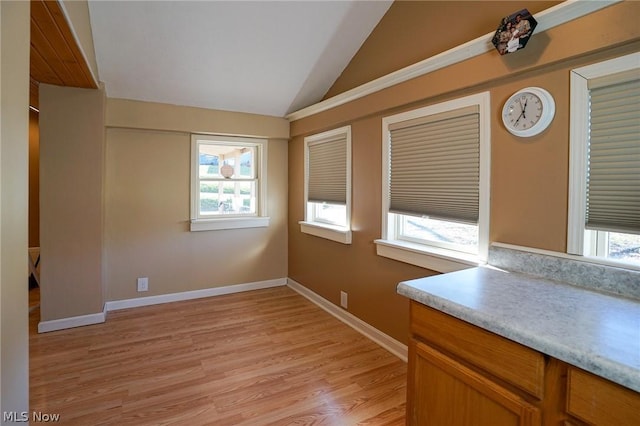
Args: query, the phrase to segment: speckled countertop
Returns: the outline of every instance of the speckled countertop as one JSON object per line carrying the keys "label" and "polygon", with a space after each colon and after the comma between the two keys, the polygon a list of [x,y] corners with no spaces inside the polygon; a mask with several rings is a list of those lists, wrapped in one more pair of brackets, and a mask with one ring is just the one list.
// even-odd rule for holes
{"label": "speckled countertop", "polygon": [[465,270],[424,278],[399,283],[397,290],[399,294],[473,324],[634,390],[640,393],[640,301],[607,295],[586,289],[530,275],[502,271],[486,267],[478,267]]}

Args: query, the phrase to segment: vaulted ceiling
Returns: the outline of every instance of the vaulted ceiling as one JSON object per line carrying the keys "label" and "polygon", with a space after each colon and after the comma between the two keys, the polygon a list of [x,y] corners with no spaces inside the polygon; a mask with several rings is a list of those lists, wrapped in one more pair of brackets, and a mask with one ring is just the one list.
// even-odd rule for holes
{"label": "vaulted ceiling", "polygon": [[[108,97],[122,98],[277,116],[281,116],[319,101],[339,76],[390,6],[393,1],[305,1],[136,1],[113,2],[88,0],[90,19],[100,82],[104,82]],[[87,88],[97,87],[59,2],[47,0],[31,0],[31,105],[38,107],[38,83]]]}
{"label": "vaulted ceiling", "polygon": [[302,1],[97,1],[89,0],[89,11],[100,80],[104,82],[109,97],[133,99],[277,116],[281,116],[321,100],[390,6],[393,1]]}

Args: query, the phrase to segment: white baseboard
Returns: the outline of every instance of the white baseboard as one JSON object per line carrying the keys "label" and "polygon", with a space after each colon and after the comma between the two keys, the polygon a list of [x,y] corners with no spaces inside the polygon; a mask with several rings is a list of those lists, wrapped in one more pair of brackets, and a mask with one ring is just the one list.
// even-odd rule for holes
{"label": "white baseboard", "polygon": [[101,323],[104,323],[106,318],[105,312],[96,313],[78,316],[39,322],[38,327],[38,333],[42,333],[54,331],[89,325]]}
{"label": "white baseboard", "polygon": [[112,311],[137,307],[153,305],[209,297],[255,290],[288,285],[286,277],[276,279],[212,288],[160,295],[112,301],[105,302],[105,311]]}
{"label": "white baseboard", "polygon": [[106,312],[132,308],[195,299],[281,286],[287,286],[312,302],[327,312],[378,344],[399,358],[406,362],[408,358],[408,351],[407,346],[399,342],[348,312],[337,306],[305,287],[290,278],[281,278],[269,280],[184,292],[105,302],[104,312],[86,315],[39,322],[37,331],[41,333],[106,322]]}
{"label": "white baseboard", "polygon": [[335,317],[378,344],[407,363],[408,357],[408,347],[377,329],[350,313],[330,302],[314,292],[293,280],[288,277],[286,285]]}
{"label": "white baseboard", "polygon": [[169,294],[152,296],[130,299],[111,301],[105,303],[103,312],[79,316],[46,321],[41,321],[38,325],[38,332],[41,333],[101,323],[105,322],[107,312],[123,309],[160,304],[215,296],[287,285],[287,278],[280,278],[269,280],[212,288]]}

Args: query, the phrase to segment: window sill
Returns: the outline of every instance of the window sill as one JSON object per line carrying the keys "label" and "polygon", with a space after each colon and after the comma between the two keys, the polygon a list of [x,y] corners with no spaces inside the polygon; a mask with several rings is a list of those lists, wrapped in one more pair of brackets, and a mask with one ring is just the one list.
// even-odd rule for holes
{"label": "window sill", "polygon": [[351,244],[351,230],[345,227],[335,226],[313,222],[299,221],[301,232],[345,244]]}
{"label": "window sill", "polygon": [[374,241],[376,245],[376,249],[377,255],[407,263],[442,273],[451,272],[466,269],[484,264],[476,255],[468,254],[404,241],[379,239]]}
{"label": "window sill", "polygon": [[227,218],[205,219],[191,220],[190,227],[191,232],[203,231],[237,229],[250,228],[265,227],[269,227],[270,217],[235,217],[233,218]]}

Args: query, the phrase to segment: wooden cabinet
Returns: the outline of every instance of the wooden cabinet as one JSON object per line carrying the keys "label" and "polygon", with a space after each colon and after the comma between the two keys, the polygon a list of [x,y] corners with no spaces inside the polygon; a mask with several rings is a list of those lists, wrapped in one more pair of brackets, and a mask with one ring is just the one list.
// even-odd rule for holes
{"label": "wooden cabinet", "polygon": [[409,345],[407,424],[417,426],[526,425],[565,426],[590,425],[605,426],[640,425],[640,394],[574,367],[478,327],[416,302],[411,301],[411,337]]}
{"label": "wooden cabinet", "polygon": [[414,425],[465,425],[524,426],[540,425],[540,410],[517,395],[475,371],[422,342],[412,342],[413,354],[412,396],[410,406],[410,419],[408,423]]}
{"label": "wooden cabinet", "polygon": [[487,425],[498,426],[532,426],[541,424],[540,404],[535,403],[543,395],[545,361],[542,355],[523,346],[415,302],[411,303],[411,323],[412,337],[409,347],[409,366],[407,424],[418,426],[438,425],[457,426]]}
{"label": "wooden cabinet", "polygon": [[585,422],[590,425],[607,426],[634,425],[640,425],[640,394],[599,377],[574,367],[569,367],[568,374],[567,407],[567,412],[572,416]]}

